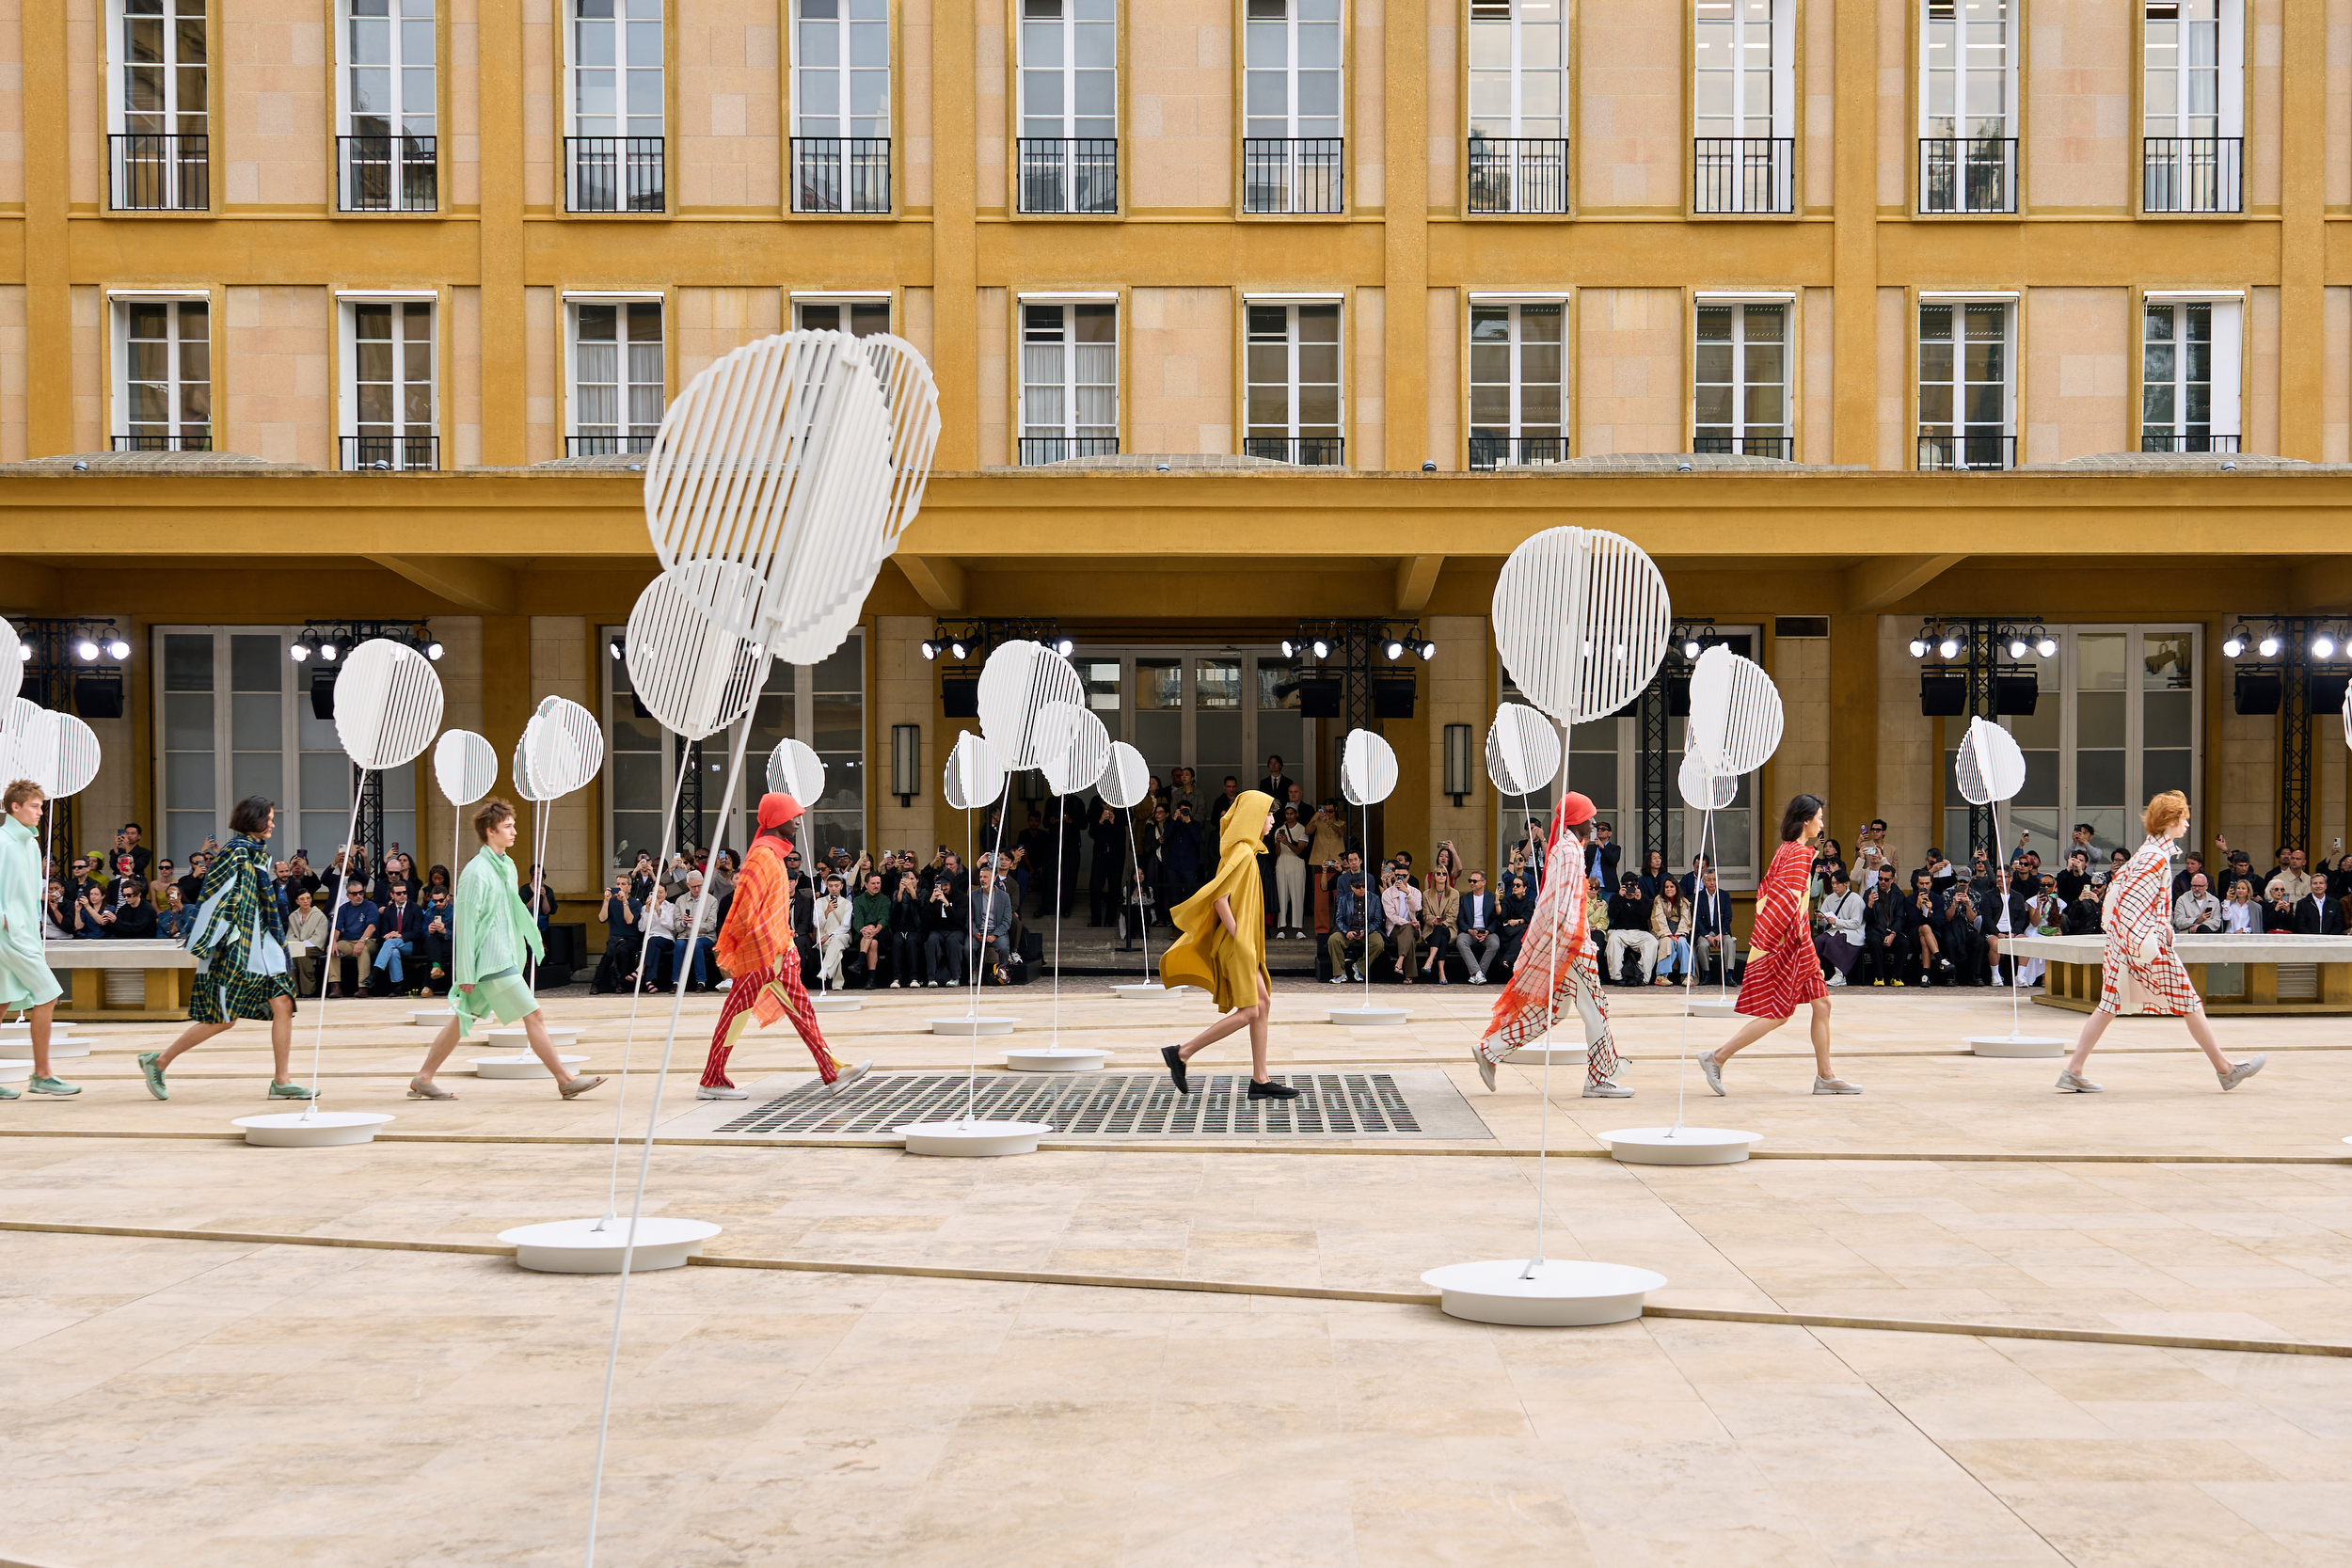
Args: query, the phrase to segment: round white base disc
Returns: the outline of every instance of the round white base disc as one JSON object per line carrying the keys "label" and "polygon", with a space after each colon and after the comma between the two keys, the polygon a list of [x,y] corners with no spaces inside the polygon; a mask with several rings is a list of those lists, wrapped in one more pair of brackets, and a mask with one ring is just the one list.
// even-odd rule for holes
{"label": "round white base disc", "polygon": [[381,1126],[395,1118],[391,1115],[373,1113],[293,1112],[236,1118],[232,1124],[243,1129],[247,1144],[262,1147],[302,1148],[361,1144],[371,1142]]}
{"label": "round white base disc", "polygon": [[[90,1055],[91,1048],[87,1043],[77,1043],[53,1031],[50,1054],[55,1059],[82,1058]],[[0,1061],[31,1061],[32,1049],[28,1035],[0,1039]]]}
{"label": "round white base disc", "polygon": [[[521,1026],[504,1026],[488,1029],[477,1037],[487,1044],[519,1050],[529,1051],[528,1030]],[[550,1044],[559,1051],[578,1045],[580,1031],[577,1027],[548,1027],[547,1032]]]}
{"label": "round white base disc", "polygon": [[1690,1007],[1691,1016],[1705,1018],[1730,1018],[1736,1016],[1736,992],[1732,998],[1724,999],[1693,1000]]}
{"label": "round white base disc", "polygon": [[[24,1041],[30,1039],[30,1022],[26,1020],[20,1020],[0,1023],[0,1041]],[[53,1043],[61,1037],[70,1033],[78,1025],[72,1021],[54,1020],[51,1026]]]}
{"label": "round white base disc", "polygon": [[1521,1326],[1568,1326],[1603,1324],[1639,1318],[1646,1291],[1663,1287],[1668,1280],[1652,1271],[1623,1265],[1573,1260],[1547,1260],[1537,1266],[1533,1278],[1523,1278],[1528,1264],[1522,1259],[1470,1262],[1433,1269],[1421,1276],[1423,1283],[1439,1291],[1444,1313],[1469,1321]]}
{"label": "round white base disc", "polygon": [[1035,1153],[1040,1136],[1054,1131],[1049,1124],[1017,1121],[965,1120],[959,1119],[904,1124],[891,1130],[894,1135],[904,1137],[906,1151],[911,1154],[950,1157],[993,1157]]}
{"label": "round white base disc", "polygon": [[1587,1061],[1587,1049],[1582,1043],[1564,1042],[1546,1046],[1540,1045],[1522,1048],[1512,1053],[1511,1062],[1541,1066],[1548,1064],[1554,1067],[1572,1066],[1583,1068]]}
{"label": "round white base disc", "polygon": [[1394,1026],[1404,1024],[1410,1016],[1409,1009],[1361,1005],[1352,1007],[1336,1007],[1327,1010],[1327,1022],[1336,1025],[1376,1026]]}
{"label": "round white base disc", "polygon": [[813,1010],[818,1013],[850,1013],[862,1010],[862,1003],[854,998],[835,993],[820,993],[811,997]]}
{"label": "round white base disc", "polygon": [[1597,1134],[1618,1161],[1626,1164],[1686,1165],[1731,1164],[1745,1161],[1760,1135],[1750,1132],[1685,1126],[1678,1130],[1663,1127],[1614,1130]]}
{"label": "round white base disc", "polygon": [[9,1061],[0,1061],[0,1084],[23,1083],[30,1079],[31,1064]]}
{"label": "round white base disc", "polygon": [[[536,1272],[578,1274],[619,1274],[631,1231],[630,1221],[621,1216],[612,1220],[584,1219],[543,1223],[501,1232],[498,1239],[516,1247],[515,1259],[518,1267]],[[628,1263],[631,1274],[681,1267],[699,1251],[704,1243],[723,1230],[714,1223],[667,1216],[643,1216],[634,1223],[635,1247]]]}
{"label": "round white base disc", "polygon": [[2012,1058],[2062,1056],[2069,1053],[2074,1042],[2055,1037],[2014,1035],[1989,1037],[1967,1037],[1967,1042],[1974,1055],[1984,1057],[2002,1057]]}
{"label": "round white base disc", "polygon": [[415,1026],[438,1029],[455,1017],[453,1009],[447,1007],[412,1010],[409,1022]]}
{"label": "round white base disc", "polygon": [[1166,987],[1155,981],[1150,982],[1116,983],[1109,988],[1114,995],[1122,1000],[1171,1000],[1200,993],[1199,988],[1187,986]]}
{"label": "round white base disc", "polygon": [[930,1032],[936,1035],[948,1036],[998,1035],[1011,1033],[1017,1022],[1013,1017],[958,1015],[929,1020]]}
{"label": "round white base disc", "polygon": [[1073,1047],[1057,1049],[1048,1047],[1011,1050],[1004,1053],[1005,1066],[1010,1070],[1035,1072],[1078,1072],[1103,1069],[1107,1060],[1107,1052]]}
{"label": "round white base disc", "polygon": [[[487,1079],[548,1079],[553,1076],[535,1053],[526,1052],[520,1054],[471,1058],[476,1077]],[[568,1070],[588,1059],[584,1054],[559,1053],[559,1059]]]}

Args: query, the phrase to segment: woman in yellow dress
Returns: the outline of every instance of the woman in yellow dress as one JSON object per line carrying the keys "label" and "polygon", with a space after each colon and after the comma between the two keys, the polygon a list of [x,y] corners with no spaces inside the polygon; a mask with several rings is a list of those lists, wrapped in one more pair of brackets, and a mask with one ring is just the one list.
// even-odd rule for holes
{"label": "woman in yellow dress", "polygon": [[1193,985],[1210,991],[1223,1017],[1182,1046],[1165,1047],[1162,1053],[1179,1093],[1189,1093],[1187,1061],[1217,1040],[1247,1026],[1252,1050],[1251,1101],[1296,1099],[1298,1090],[1267,1080],[1267,1043],[1271,986],[1264,963],[1265,911],[1258,858],[1274,822],[1272,798],[1259,790],[1240,793],[1222,817],[1217,863],[1207,882],[1170,913],[1181,934],[1160,960],[1163,986]]}

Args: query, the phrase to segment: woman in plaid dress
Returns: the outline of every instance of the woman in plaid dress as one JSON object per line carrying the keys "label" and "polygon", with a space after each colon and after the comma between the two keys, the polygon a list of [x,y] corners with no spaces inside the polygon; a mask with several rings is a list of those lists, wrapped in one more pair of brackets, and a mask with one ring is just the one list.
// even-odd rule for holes
{"label": "woman in plaid dress", "polygon": [[285,950],[283,917],[276,897],[269,842],[274,831],[275,802],[258,795],[240,800],[230,816],[231,841],[207,865],[188,947],[198,961],[188,1027],[166,1051],[137,1056],[150,1093],[159,1101],[169,1098],[164,1072],[183,1052],[230,1029],[240,1018],[266,1022],[270,1024],[275,1070],[267,1098],[308,1101],[313,1091],[289,1082],[294,985]]}
{"label": "woman in plaid dress", "polygon": [[1802,793],[1789,801],[1780,828],[1780,845],[1757,892],[1749,958],[1734,1009],[1749,1020],[1720,1048],[1698,1058],[1705,1081],[1715,1095],[1724,1095],[1721,1070],[1732,1055],[1786,1022],[1800,1004],[1810,1006],[1812,1042],[1818,1065],[1814,1094],[1855,1095],[1860,1089],[1836,1075],[1831,1059],[1830,1005],[1811,937],[1805,904],[1815,841],[1825,824],[1824,803],[1819,797]]}
{"label": "woman in plaid dress", "polygon": [[2168,791],[2152,798],[2142,816],[2147,840],[2110,881],[2106,901],[2102,994],[2056,1085],[2059,1092],[2103,1093],[2103,1086],[2080,1076],[2091,1051],[2122,1006],[2120,980],[2126,971],[2142,996],[2143,1010],[2154,1016],[2183,1016],[2192,1037],[2215,1069],[2222,1090],[2230,1090],[2263,1069],[2267,1057],[2261,1053],[2245,1062],[2232,1063],[2220,1051],[2185,970],[2174,951],[2170,912],[2171,847],[2188,831],[2190,807],[2183,792]]}

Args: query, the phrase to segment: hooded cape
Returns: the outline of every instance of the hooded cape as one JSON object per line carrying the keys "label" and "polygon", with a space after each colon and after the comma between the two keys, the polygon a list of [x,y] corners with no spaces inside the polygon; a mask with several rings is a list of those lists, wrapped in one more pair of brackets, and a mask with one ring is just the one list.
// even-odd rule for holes
{"label": "hooded cape", "polygon": [[[1264,902],[1258,858],[1263,848],[1263,826],[1274,802],[1264,792],[1253,790],[1241,792],[1222,818],[1217,863],[1208,881],[1170,913],[1181,934],[1161,958],[1163,986],[1193,985],[1210,991],[1220,1013],[1254,1005],[1264,962]],[[1214,910],[1219,896],[1228,899],[1238,932],[1229,934]]]}

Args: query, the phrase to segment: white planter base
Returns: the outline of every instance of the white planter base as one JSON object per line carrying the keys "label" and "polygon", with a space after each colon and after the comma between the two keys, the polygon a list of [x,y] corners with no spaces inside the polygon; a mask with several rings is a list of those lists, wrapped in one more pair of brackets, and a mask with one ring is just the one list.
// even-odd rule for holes
{"label": "white planter base", "polygon": [[[23,1042],[30,1039],[30,1021],[20,1020],[0,1023],[0,1042]],[[51,1028],[53,1044],[72,1033],[77,1027],[73,1021],[53,1020]]]}
{"label": "white planter base", "polygon": [[[476,1077],[486,1079],[551,1079],[553,1075],[535,1053],[527,1051],[519,1054],[471,1058]],[[584,1054],[567,1054],[559,1053],[559,1059],[568,1071],[588,1059]]]}
{"label": "white planter base", "polygon": [[1760,1135],[1750,1132],[1685,1126],[1678,1130],[1665,1127],[1615,1130],[1597,1134],[1621,1164],[1673,1165],[1720,1164],[1744,1162]]}
{"label": "white planter base", "polygon": [[388,1114],[365,1113],[294,1112],[236,1118],[232,1124],[243,1129],[247,1145],[278,1148],[312,1148],[371,1143],[378,1130],[395,1117]]}
{"label": "white planter base", "polygon": [[1074,1047],[1065,1048],[1040,1047],[1011,1050],[1004,1053],[1004,1063],[1009,1070],[1030,1072],[1074,1072],[1101,1070],[1107,1062],[1107,1052]]}
{"label": "white planter base", "polygon": [[[544,1223],[500,1232],[499,1241],[515,1245],[516,1266],[535,1272],[577,1274],[619,1274],[632,1227],[627,1216],[610,1220],[585,1219]],[[634,1224],[635,1248],[628,1264],[631,1274],[681,1267],[699,1251],[706,1241],[723,1232],[717,1224],[668,1216],[644,1216]]]}
{"label": "white planter base", "polygon": [[1533,1278],[1523,1278],[1528,1263],[1524,1259],[1470,1262],[1435,1269],[1422,1275],[1422,1283],[1440,1291],[1443,1312],[1467,1321],[1521,1326],[1582,1326],[1623,1322],[1640,1317],[1646,1291],[1663,1287],[1668,1280],[1654,1272],[1624,1265],[1571,1260],[1548,1260],[1536,1266]]}
{"label": "white planter base", "polygon": [[958,1015],[949,1017],[935,1017],[929,1020],[930,1030],[933,1035],[965,1037],[1010,1034],[1018,1021],[1012,1017]]}
{"label": "white planter base", "polygon": [[[528,1030],[521,1026],[501,1026],[485,1031],[476,1037],[490,1045],[516,1050],[529,1051]],[[580,1030],[576,1027],[548,1027],[546,1031],[550,1044],[560,1052],[579,1044]]]}
{"label": "white planter base", "polygon": [[1109,989],[1113,995],[1120,999],[1133,1001],[1171,1000],[1204,994],[1199,988],[1188,986],[1166,987],[1155,981],[1113,984]]}
{"label": "white planter base", "polygon": [[1335,1007],[1327,1010],[1327,1022],[1336,1025],[1371,1026],[1399,1026],[1406,1022],[1410,1015],[1410,1009],[1369,1005],[1359,1005],[1352,1007]]}
{"label": "white planter base", "polygon": [[431,1028],[437,1030],[451,1022],[455,1016],[453,1009],[447,1007],[412,1010],[409,1022],[414,1026]]}
{"label": "white planter base", "polygon": [[0,1061],[0,1084],[17,1084],[28,1081],[32,1072],[31,1064],[10,1061]]}
{"label": "white planter base", "polygon": [[1719,999],[1711,997],[1704,1000],[1693,999],[1690,1006],[1690,1016],[1703,1018],[1735,1018],[1737,992],[1727,997]]}
{"label": "white planter base", "polygon": [[[53,1030],[50,1052],[53,1060],[86,1058],[91,1053],[91,1047],[87,1043],[78,1043]],[[33,1054],[29,1036],[16,1036],[0,1039],[0,1061],[30,1062]],[[56,1025],[55,1030],[62,1030],[63,1025]]]}
{"label": "white planter base", "polygon": [[1016,1121],[968,1120],[957,1118],[949,1120],[904,1124],[891,1130],[894,1135],[904,1137],[906,1151],[911,1154],[946,1157],[996,1157],[1035,1153],[1040,1136],[1054,1131],[1049,1124]]}
{"label": "white planter base", "polygon": [[852,1013],[862,1010],[862,1004],[859,1000],[844,994],[833,992],[820,992],[811,997],[813,1010],[818,1013]]}
{"label": "white planter base", "polygon": [[2057,1037],[2020,1035],[1987,1037],[1968,1037],[1966,1041],[1973,1054],[1981,1057],[2027,1058],[2063,1056],[2071,1051],[2074,1042]]}
{"label": "white planter base", "polygon": [[[1510,1061],[1516,1064],[1542,1066],[1583,1068],[1587,1062],[1587,1048],[1582,1042],[1561,1041],[1550,1044],[1524,1047],[1511,1054]],[[1620,1053],[1621,1059],[1630,1059]]]}

